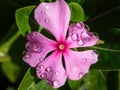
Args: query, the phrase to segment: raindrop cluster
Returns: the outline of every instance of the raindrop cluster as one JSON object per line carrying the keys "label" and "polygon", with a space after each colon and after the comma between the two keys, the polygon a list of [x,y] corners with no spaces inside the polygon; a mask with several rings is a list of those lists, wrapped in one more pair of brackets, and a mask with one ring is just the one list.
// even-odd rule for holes
{"label": "raindrop cluster", "polygon": [[87,31],[83,22],[79,22],[81,23],[73,24],[70,25],[68,31],[69,29],[69,35],[73,41],[76,41],[79,46],[83,46],[84,45],[88,42],[89,42],[93,39],[95,38],[96,40],[97,36],[96,36],[91,32],[89,32]]}
{"label": "raindrop cluster", "polygon": [[[59,71],[55,71],[53,67],[51,66],[45,66],[40,64],[42,63],[38,64],[37,68],[36,66],[37,75],[40,75],[38,76],[41,80],[43,78],[44,79],[50,84],[54,87],[58,87],[60,82],[59,83],[59,79],[58,81],[57,78],[59,75],[60,74]],[[56,77],[56,79],[51,80],[52,76]]]}

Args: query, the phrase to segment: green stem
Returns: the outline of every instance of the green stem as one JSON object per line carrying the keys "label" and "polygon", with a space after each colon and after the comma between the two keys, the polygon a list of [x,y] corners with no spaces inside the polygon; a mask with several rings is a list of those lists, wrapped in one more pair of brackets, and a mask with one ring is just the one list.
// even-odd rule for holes
{"label": "green stem", "polygon": [[109,10],[95,17],[94,17],[88,21],[86,22],[90,22],[99,18],[107,14],[111,13],[116,10],[120,9],[120,7],[116,7],[116,8]]}
{"label": "green stem", "polygon": [[91,47],[89,48],[95,49],[107,51],[116,52],[120,52],[120,50],[116,50],[105,48],[94,46],[95,47]]}

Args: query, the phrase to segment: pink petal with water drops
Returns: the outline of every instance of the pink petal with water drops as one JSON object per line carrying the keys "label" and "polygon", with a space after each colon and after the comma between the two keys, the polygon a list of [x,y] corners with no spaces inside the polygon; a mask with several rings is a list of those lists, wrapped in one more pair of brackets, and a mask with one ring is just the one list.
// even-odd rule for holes
{"label": "pink petal with water drops", "polygon": [[35,13],[34,13],[36,21],[38,22],[38,24],[49,30],[55,37],[57,40],[63,39],[63,40],[65,39],[68,26],[70,18],[70,12],[69,8],[67,4],[64,0],[56,0],[55,2],[51,3],[42,3],[35,9]]}
{"label": "pink petal with water drops", "polygon": [[46,55],[47,54],[51,51],[55,49],[54,48],[52,45],[54,42],[55,44],[55,42],[47,38],[38,32],[31,32],[33,33],[29,33],[27,36],[28,43],[27,41],[26,46],[27,51],[24,57],[23,56],[23,60],[27,63],[32,67],[36,67],[37,64],[43,60],[44,60],[44,58]]}
{"label": "pink petal with water drops", "polygon": [[64,69],[62,63],[62,54],[56,54],[56,52],[53,52],[50,56],[45,59],[46,60],[38,64],[36,68],[37,74],[37,76],[38,78],[42,78],[46,80],[53,88],[58,88],[64,85],[67,77]]}
{"label": "pink petal with water drops", "polygon": [[96,37],[92,32],[89,32],[85,27],[84,23],[82,22],[75,24],[71,24],[69,27],[68,32],[69,30],[69,35],[67,39],[67,40],[70,44],[70,46],[68,47],[72,48],[79,47],[83,47],[92,46],[96,44],[99,39],[97,35]]}
{"label": "pink petal with water drops", "polygon": [[98,61],[98,55],[92,50],[90,50],[79,52],[74,51],[70,50],[68,54],[64,54],[65,61],[66,73],[69,79],[74,80],[78,80],[84,76],[89,70],[90,66]]}

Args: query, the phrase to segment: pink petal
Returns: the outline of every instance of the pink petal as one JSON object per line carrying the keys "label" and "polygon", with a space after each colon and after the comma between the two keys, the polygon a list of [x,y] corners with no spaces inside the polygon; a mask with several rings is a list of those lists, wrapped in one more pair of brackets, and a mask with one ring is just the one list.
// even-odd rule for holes
{"label": "pink petal", "polygon": [[64,69],[62,63],[62,54],[56,54],[56,52],[53,53],[48,57],[45,59],[46,60],[38,64],[36,69],[37,73],[37,77],[39,78],[43,78],[44,79],[54,88],[58,88],[64,85],[67,77]]}
{"label": "pink petal", "polygon": [[35,18],[38,23],[39,24],[50,31],[55,37],[57,40],[63,39],[63,40],[65,39],[68,26],[70,18],[70,12],[69,8],[67,4],[64,0],[56,0],[56,2],[50,3],[41,3],[35,10]]}
{"label": "pink petal", "polygon": [[98,60],[98,55],[92,50],[85,51],[81,52],[77,52],[70,50],[68,54],[64,54],[65,61],[66,71],[68,78],[72,80],[78,80],[82,77],[87,73],[90,67],[90,65],[91,65],[97,62]]}
{"label": "pink petal", "polygon": [[38,32],[32,32],[27,35],[28,42],[26,43],[26,47],[27,51],[24,57],[23,56],[23,60],[27,63],[32,67],[36,67],[37,64],[43,60],[44,60],[44,58],[48,52],[52,51],[53,49],[54,51],[54,47],[52,46],[53,42],[54,44],[55,42],[45,37],[41,34]]}
{"label": "pink petal", "polygon": [[69,48],[70,46],[70,48],[81,47],[92,46],[96,44],[99,39],[97,35],[96,37],[92,32],[88,32],[86,28],[85,27],[83,22],[81,22],[79,23],[70,25],[69,28],[69,36],[68,36],[67,40],[70,44]]}

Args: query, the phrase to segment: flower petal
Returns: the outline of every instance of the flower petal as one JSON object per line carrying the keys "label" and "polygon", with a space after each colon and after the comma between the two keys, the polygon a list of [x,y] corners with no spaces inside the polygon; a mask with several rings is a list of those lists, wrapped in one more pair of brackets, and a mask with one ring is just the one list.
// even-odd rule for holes
{"label": "flower petal", "polygon": [[62,60],[62,54],[58,54],[57,56],[56,52],[53,52],[50,56],[45,59],[46,60],[38,64],[36,69],[37,73],[37,77],[39,78],[43,78],[44,79],[54,88],[58,88],[64,85],[67,77],[65,71],[64,67],[63,69]]}
{"label": "flower petal", "polygon": [[96,44],[99,39],[97,35],[96,37],[92,32],[88,32],[86,28],[85,27],[83,22],[82,22],[75,24],[71,24],[69,27],[69,35],[67,39],[67,40],[70,44],[69,48],[70,46],[70,48],[81,47],[92,46]]}
{"label": "flower petal", "polygon": [[28,42],[26,43],[26,47],[27,51],[24,57],[23,56],[23,60],[27,63],[32,67],[36,67],[37,64],[43,60],[44,60],[44,58],[50,51],[54,50],[54,47],[52,46],[53,42],[54,44],[55,42],[45,37],[41,34],[38,32],[32,32],[27,35]]}
{"label": "flower petal", "polygon": [[68,78],[72,80],[78,80],[82,77],[88,72],[90,65],[91,65],[97,62],[98,60],[98,55],[92,50],[85,51],[81,52],[78,52],[70,50],[68,54],[64,54],[65,61],[66,71]]}
{"label": "flower petal", "polygon": [[63,40],[65,39],[68,26],[70,19],[70,12],[69,8],[67,4],[64,0],[56,0],[56,2],[50,3],[41,3],[35,10],[35,14],[34,12],[35,18],[38,23],[39,24],[50,31],[55,37],[57,40],[63,39]]}

